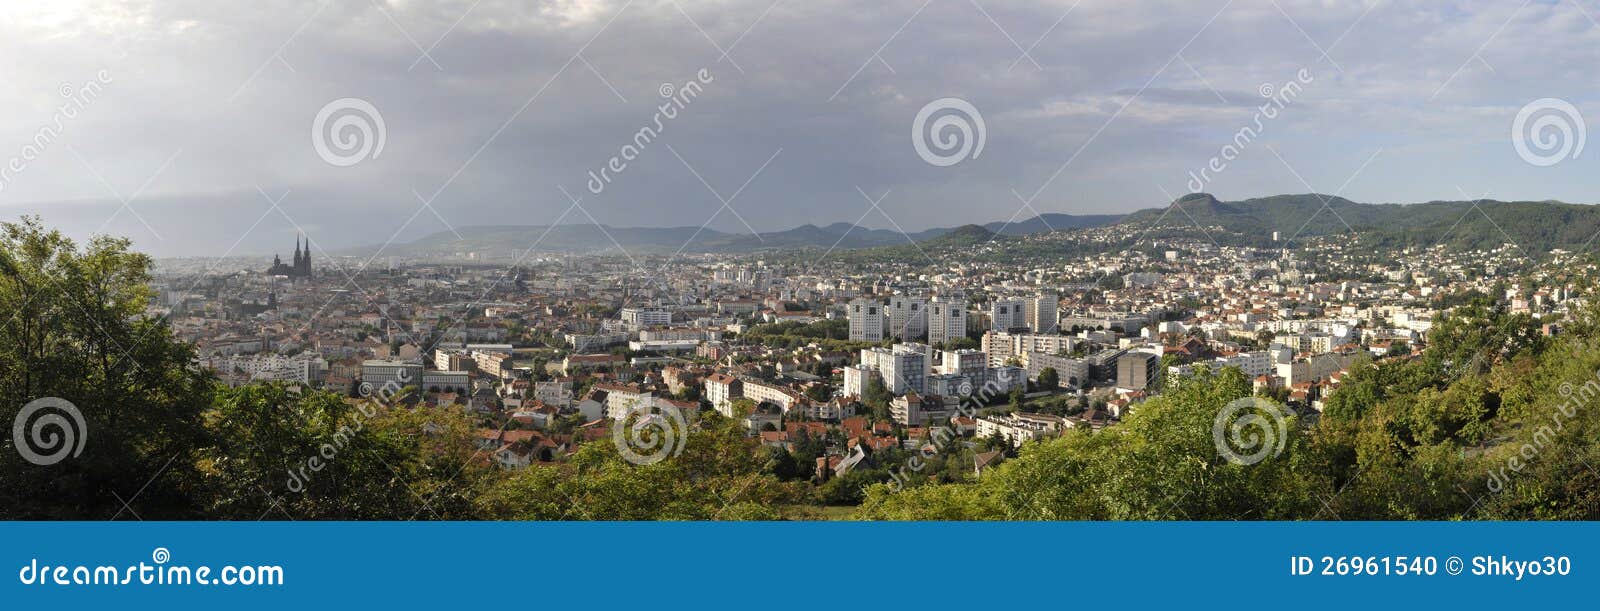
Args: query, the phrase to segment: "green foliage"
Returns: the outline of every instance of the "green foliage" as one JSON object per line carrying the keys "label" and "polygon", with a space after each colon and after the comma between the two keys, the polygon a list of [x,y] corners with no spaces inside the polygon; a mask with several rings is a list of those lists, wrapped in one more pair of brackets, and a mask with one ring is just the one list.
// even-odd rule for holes
{"label": "green foliage", "polygon": [[1576,314],[1572,332],[1553,340],[1537,335],[1534,321],[1472,305],[1439,323],[1430,339],[1436,341],[1420,358],[1357,362],[1314,423],[1291,419],[1281,452],[1249,466],[1221,460],[1210,429],[1222,405],[1249,392],[1248,382],[1232,367],[1215,374],[1203,370],[1157,397],[1136,406],[1125,422],[1095,434],[1074,430],[1055,440],[1026,445],[1020,455],[974,483],[918,487],[894,494],[886,485],[872,488],[857,517],[875,519],[1591,519],[1600,516],[1600,477],[1588,466],[1600,458],[1600,354],[1600,306]]}
{"label": "green foliage", "polygon": [[833,389],[826,384],[816,384],[807,388],[805,392],[806,396],[812,400],[821,403],[830,402],[833,398]]}
{"label": "green foliage", "polygon": [[[940,519],[1195,519],[1282,518],[1315,507],[1315,500],[1296,491],[1307,480],[1296,461],[1269,459],[1254,465],[1231,464],[1214,446],[1212,427],[1216,414],[1232,400],[1250,395],[1249,379],[1231,367],[1216,375],[1204,370],[1182,381],[1164,394],[1138,405],[1123,423],[1096,434],[1074,430],[1055,440],[1025,444],[1017,459],[1009,461],[973,484],[930,486],[911,494],[893,494],[886,486],[872,489],[861,516],[869,518],[904,519],[936,516]],[[1304,447],[1307,441],[1289,417],[1284,454]],[[1270,499],[1266,492],[1287,489],[1296,493]],[[933,507],[933,515],[921,514],[923,502]]]}
{"label": "green foliage", "polygon": [[624,460],[613,443],[587,443],[567,464],[534,466],[511,475],[503,484],[493,487],[476,500],[480,515],[492,519],[551,520],[718,520],[777,519],[783,516],[777,507],[801,500],[800,483],[786,484],[764,470],[766,453],[740,431],[736,420],[720,419],[717,426],[690,431],[678,456],[648,465],[634,465]]}
{"label": "green foliage", "polygon": [[1045,367],[1040,372],[1037,379],[1038,387],[1042,390],[1056,391],[1059,387],[1059,373],[1052,367]]}
{"label": "green foliage", "polygon": [[[141,514],[171,518],[197,516],[197,476],[192,464],[197,450],[206,443],[198,415],[207,405],[209,382],[191,367],[193,349],[174,338],[164,324],[143,315],[150,298],[148,257],[128,251],[128,240],[99,237],[82,247],[31,219],[0,225],[0,309],[5,319],[0,339],[0,419],[11,424],[25,404],[47,396],[69,400],[83,416],[84,426],[76,434],[82,453],[43,467],[23,460],[7,434],[0,441],[0,519],[102,519],[129,517],[118,498],[135,498]],[[46,427],[40,433],[62,435],[61,428]]]}
{"label": "green foliage", "polygon": [[474,488],[492,473],[473,458],[474,421],[458,410],[390,408],[376,401],[347,399],[325,392],[302,392],[277,384],[262,384],[220,391],[206,421],[214,443],[203,451],[198,465],[205,478],[211,503],[207,515],[232,519],[407,519],[411,518],[466,519],[473,517],[469,503]]}

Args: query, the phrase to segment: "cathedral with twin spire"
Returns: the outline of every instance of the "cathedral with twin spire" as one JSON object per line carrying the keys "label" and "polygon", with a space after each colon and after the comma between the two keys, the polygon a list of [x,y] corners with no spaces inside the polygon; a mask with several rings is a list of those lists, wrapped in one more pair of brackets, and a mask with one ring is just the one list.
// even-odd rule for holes
{"label": "cathedral with twin spire", "polygon": [[311,253],[309,247],[309,241],[307,239],[303,253],[300,240],[298,236],[292,264],[285,264],[278,255],[274,255],[273,265],[266,271],[268,275],[286,276],[293,279],[310,279],[312,275]]}

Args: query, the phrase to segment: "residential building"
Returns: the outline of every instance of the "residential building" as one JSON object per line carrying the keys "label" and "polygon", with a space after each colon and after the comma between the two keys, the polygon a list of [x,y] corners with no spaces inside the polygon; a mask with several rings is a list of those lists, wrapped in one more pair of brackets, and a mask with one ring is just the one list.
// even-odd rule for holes
{"label": "residential building", "polygon": [[467,394],[471,387],[468,371],[446,371],[428,370],[421,372],[420,388],[428,392]]}
{"label": "residential building", "polygon": [[645,307],[628,307],[620,309],[619,318],[629,331],[638,331],[645,328],[657,326],[667,326],[671,324],[672,314],[668,308],[653,306]]}
{"label": "residential building", "polygon": [[926,391],[926,379],[929,372],[928,359],[930,348],[923,344],[897,344],[889,349],[878,347],[861,350],[861,366],[876,370],[881,377],[887,390],[894,394],[904,394],[909,392],[922,393]]}
{"label": "residential building", "polygon": [[606,417],[616,420],[625,419],[629,412],[638,408],[650,406],[653,393],[633,384],[600,383],[593,386],[593,390],[602,391],[606,394],[605,403]]}
{"label": "residential building", "polygon": [[375,389],[383,386],[392,384],[396,387],[415,386],[420,381],[423,368],[422,362],[415,361],[382,360],[368,360],[363,362],[361,372],[361,382],[367,388]]}
{"label": "residential building", "polygon": [[1019,360],[1029,352],[1039,352],[1053,354],[1072,352],[1080,341],[1077,337],[1051,334],[1017,333],[991,332],[986,333],[981,340],[982,351],[988,356],[988,362],[991,367],[1004,365],[1008,360],[1015,358]]}
{"label": "residential building", "polygon": [[927,390],[928,395],[947,397],[964,397],[973,393],[975,389],[971,376],[963,374],[939,374],[928,377]]}
{"label": "residential building", "polygon": [[1116,359],[1116,386],[1123,389],[1138,390],[1147,389],[1158,377],[1159,358],[1153,354],[1142,352],[1127,352]]}
{"label": "residential building", "polygon": [[860,398],[864,395],[866,387],[870,384],[872,379],[880,375],[876,368],[865,365],[850,365],[843,368],[843,375],[844,381],[843,390],[844,396]]}
{"label": "residential building", "polygon": [[1028,325],[1026,313],[1027,304],[1025,300],[1018,298],[998,298],[990,303],[990,330],[998,332],[1008,332],[1021,329]]}
{"label": "residential building", "polygon": [[940,352],[940,362],[939,369],[942,374],[980,374],[988,367],[987,355],[980,350],[966,349],[946,350]]}
{"label": "residential building", "polygon": [[927,333],[927,302],[923,297],[896,295],[890,298],[886,311],[890,325],[886,331],[887,335],[904,340],[915,340],[924,338]]}
{"label": "residential building", "polygon": [[935,398],[926,398],[914,393],[895,397],[890,403],[891,417],[898,423],[904,426],[922,426],[947,419],[956,411],[954,406],[949,406]]}
{"label": "residential building", "polygon": [[868,299],[855,299],[848,303],[849,339],[853,341],[878,342],[884,339],[884,317],[881,303],[876,300]]}
{"label": "residential building", "polygon": [[1082,358],[1075,358],[1040,352],[1027,352],[1024,357],[1024,362],[1029,379],[1037,380],[1041,372],[1047,368],[1055,369],[1060,385],[1075,388],[1083,388],[1091,385],[1090,368],[1088,361]]}
{"label": "residential building", "polygon": [[570,380],[540,381],[534,384],[534,399],[547,405],[561,409],[566,409],[571,405],[573,397],[572,384]]}
{"label": "residential building", "polygon": [[743,379],[743,396],[757,402],[775,405],[785,413],[806,401],[805,397],[800,393],[789,387],[752,379]]}
{"label": "residential building", "polygon": [[1026,442],[1058,434],[1062,429],[1072,427],[1070,422],[1057,416],[1024,412],[1017,412],[1012,414],[1004,414],[981,416],[976,419],[976,436],[983,438],[999,437],[1006,440],[1013,446],[1019,446]]}
{"label": "residential building", "polygon": [[936,345],[945,344],[953,340],[966,336],[967,324],[966,299],[956,296],[941,295],[933,298],[928,305],[928,343]]}
{"label": "residential building", "polygon": [[717,411],[725,416],[733,417],[731,405],[733,400],[743,397],[743,381],[731,375],[723,373],[715,373],[706,377],[704,384],[705,399]]}
{"label": "residential building", "polygon": [[1027,325],[1034,333],[1043,334],[1053,334],[1058,332],[1058,297],[1053,293],[1046,292],[1034,296],[1027,301]]}

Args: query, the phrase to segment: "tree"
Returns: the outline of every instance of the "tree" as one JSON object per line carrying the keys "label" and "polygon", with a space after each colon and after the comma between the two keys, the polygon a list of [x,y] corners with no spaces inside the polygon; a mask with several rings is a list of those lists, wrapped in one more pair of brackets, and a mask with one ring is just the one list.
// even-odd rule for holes
{"label": "tree", "polygon": [[970,337],[962,336],[950,340],[946,345],[946,350],[979,349],[981,346],[980,341]]}
{"label": "tree", "polygon": [[814,401],[821,403],[825,403],[831,401],[833,397],[833,389],[827,384],[818,383],[807,387],[805,393],[807,397]]}
{"label": "tree", "polygon": [[406,519],[414,516],[441,519],[475,519],[471,503],[480,483],[489,481],[493,472],[473,460],[475,424],[463,411],[444,409],[413,410],[398,406],[396,397],[351,400],[326,392],[299,391],[281,384],[256,384],[218,392],[215,410],[206,420],[215,443],[201,451],[202,470],[211,501],[206,513],[214,517],[234,519]]}
{"label": "tree", "polygon": [[494,519],[540,520],[730,520],[777,519],[784,516],[777,508],[801,500],[800,483],[786,484],[764,470],[767,456],[756,442],[746,437],[737,420],[724,418],[703,420],[700,427],[680,433],[681,453],[649,465],[636,465],[625,460],[614,443],[586,443],[567,463],[553,466],[535,465],[513,474],[474,499],[481,516]]}
{"label": "tree", "polygon": [[702,390],[701,386],[694,384],[689,384],[684,386],[676,396],[679,400],[693,402],[699,402],[702,397]]}
{"label": "tree", "polygon": [[1038,376],[1038,384],[1041,389],[1052,391],[1059,389],[1059,376],[1056,370],[1052,367],[1045,367],[1040,372]]}
{"label": "tree", "polygon": [[789,452],[782,448],[766,448],[766,462],[762,470],[784,481],[789,481],[797,479],[804,473],[801,468],[802,464]]}
{"label": "tree", "polygon": [[874,413],[882,412],[887,413],[892,394],[888,391],[881,379],[875,375],[866,375],[867,379],[863,387],[861,400],[863,404],[872,409]]}
{"label": "tree", "polygon": [[[128,240],[97,237],[82,248],[56,231],[46,231],[36,217],[0,224],[0,310],[5,317],[0,343],[0,422],[13,423],[26,406],[63,400],[71,406],[34,410],[23,425],[29,438],[47,442],[14,449],[7,434],[0,449],[0,519],[104,519],[127,516],[119,495],[145,519],[198,517],[196,450],[206,443],[201,420],[211,385],[207,375],[192,367],[194,348],[173,336],[165,322],[144,314],[151,297],[148,256],[130,252]],[[49,464],[24,461],[22,449]]]}
{"label": "tree", "polygon": [[741,420],[755,413],[758,404],[753,400],[746,398],[733,399],[730,403],[730,411],[734,419]]}

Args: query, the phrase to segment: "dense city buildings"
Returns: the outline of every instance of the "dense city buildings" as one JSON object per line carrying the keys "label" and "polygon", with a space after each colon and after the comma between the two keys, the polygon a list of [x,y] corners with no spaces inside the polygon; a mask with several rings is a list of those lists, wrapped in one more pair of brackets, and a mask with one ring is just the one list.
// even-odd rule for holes
{"label": "dense city buildings", "polygon": [[[838,463],[858,446],[920,448],[935,434],[999,439],[1013,446],[1075,428],[1098,430],[1117,423],[1176,379],[1236,367],[1262,393],[1313,416],[1357,360],[1406,358],[1418,350],[1452,294],[1492,291],[1512,312],[1558,317],[1574,289],[1529,271],[1509,280],[1491,273],[1517,265],[1513,249],[1456,253],[1410,247],[1375,258],[1356,245],[1320,238],[1297,250],[1221,245],[1202,238],[1162,237],[1153,251],[1110,247],[1141,235],[1128,227],[1112,226],[1031,235],[925,259],[863,261],[852,255],[821,264],[804,256],[693,255],[653,261],[661,277],[641,277],[629,257],[549,255],[511,267],[454,260],[403,260],[362,268],[359,260],[332,257],[313,270],[308,244],[264,271],[170,270],[161,275],[153,308],[197,348],[197,362],[231,386],[267,382],[304,384],[358,397],[386,388],[412,388],[420,405],[465,407],[491,432],[510,420],[539,431],[554,445],[532,455],[487,433],[482,441],[505,469],[561,460],[581,432],[639,416],[711,412],[733,419],[768,446],[793,447],[798,431],[817,427],[822,457]],[[1006,251],[1062,247],[1062,254],[1018,265]]]}

